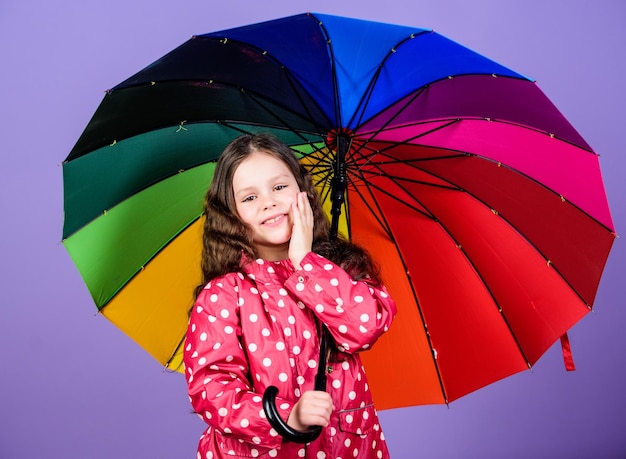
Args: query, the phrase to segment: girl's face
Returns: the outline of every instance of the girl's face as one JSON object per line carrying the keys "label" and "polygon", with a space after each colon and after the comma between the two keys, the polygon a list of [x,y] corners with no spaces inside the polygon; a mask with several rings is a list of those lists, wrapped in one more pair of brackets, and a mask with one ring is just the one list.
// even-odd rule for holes
{"label": "girl's face", "polygon": [[292,232],[292,205],[296,200],[297,194],[300,190],[295,178],[285,163],[274,157],[261,151],[255,151],[242,161],[235,171],[233,177],[233,190],[236,207],[239,218],[253,229],[253,243],[262,258],[275,261],[288,258],[289,243]]}

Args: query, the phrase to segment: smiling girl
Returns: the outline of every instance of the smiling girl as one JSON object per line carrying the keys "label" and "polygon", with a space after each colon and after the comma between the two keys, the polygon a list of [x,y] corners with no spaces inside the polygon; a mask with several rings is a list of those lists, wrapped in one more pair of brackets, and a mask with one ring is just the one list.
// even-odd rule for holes
{"label": "smiling girl", "polygon": [[[203,281],[197,290],[197,299],[191,311],[184,356],[189,395],[195,412],[209,425],[199,441],[198,458],[246,457],[311,458],[388,458],[388,452],[358,352],[368,350],[389,327],[396,312],[395,304],[380,281],[378,273],[368,254],[362,248],[341,239],[330,238],[330,225],[308,174],[288,147],[270,135],[245,135],[231,142],[220,157],[206,197],[202,263]],[[304,432],[312,426],[323,426],[322,434],[315,440],[304,445],[288,441],[279,436],[267,420],[262,405],[262,395],[268,386],[278,386],[277,410],[291,428]],[[329,330],[331,353],[327,368],[328,392],[314,390],[314,381],[319,361],[318,323],[323,323]]]}

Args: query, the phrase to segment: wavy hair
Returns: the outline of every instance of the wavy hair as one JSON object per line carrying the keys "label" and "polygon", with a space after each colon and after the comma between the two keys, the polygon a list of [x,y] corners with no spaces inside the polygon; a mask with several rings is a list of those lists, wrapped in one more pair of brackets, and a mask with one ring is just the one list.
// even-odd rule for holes
{"label": "wavy hair", "polygon": [[238,217],[232,186],[235,170],[252,152],[262,152],[268,154],[281,161],[286,165],[295,178],[300,190],[306,192],[313,212],[314,222],[312,251],[319,254],[341,266],[356,280],[366,278],[375,283],[380,283],[379,270],[365,250],[340,238],[330,238],[330,223],[323,209],[309,173],[299,161],[292,150],[278,139],[270,134],[247,134],[236,138],[226,147],[217,162],[213,180],[206,194],[204,204],[204,221],[202,241],[203,247],[201,264],[202,282],[195,290],[196,297],[209,281],[226,273],[240,271],[243,255],[252,260],[258,258],[258,254],[252,242],[252,229]]}

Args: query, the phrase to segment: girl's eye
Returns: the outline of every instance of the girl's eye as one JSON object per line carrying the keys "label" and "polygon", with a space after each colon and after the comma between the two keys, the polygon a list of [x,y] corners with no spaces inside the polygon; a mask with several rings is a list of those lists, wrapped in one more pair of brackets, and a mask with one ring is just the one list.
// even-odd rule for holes
{"label": "girl's eye", "polygon": [[255,198],[255,196],[253,195],[249,195],[242,199],[242,202],[250,202],[254,200]]}
{"label": "girl's eye", "polygon": [[287,187],[287,185],[276,185],[274,188],[275,191],[278,191],[283,189]]}

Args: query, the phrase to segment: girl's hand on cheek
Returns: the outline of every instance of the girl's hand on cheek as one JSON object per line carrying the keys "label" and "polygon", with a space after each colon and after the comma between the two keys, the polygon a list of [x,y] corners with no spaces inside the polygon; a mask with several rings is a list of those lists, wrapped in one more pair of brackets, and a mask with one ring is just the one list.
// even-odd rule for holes
{"label": "girl's hand on cheek", "polygon": [[296,269],[300,269],[300,263],[306,254],[310,252],[312,247],[314,221],[312,210],[306,192],[298,192],[295,200],[292,206],[292,218],[293,224],[292,233],[289,246],[289,258]]}

